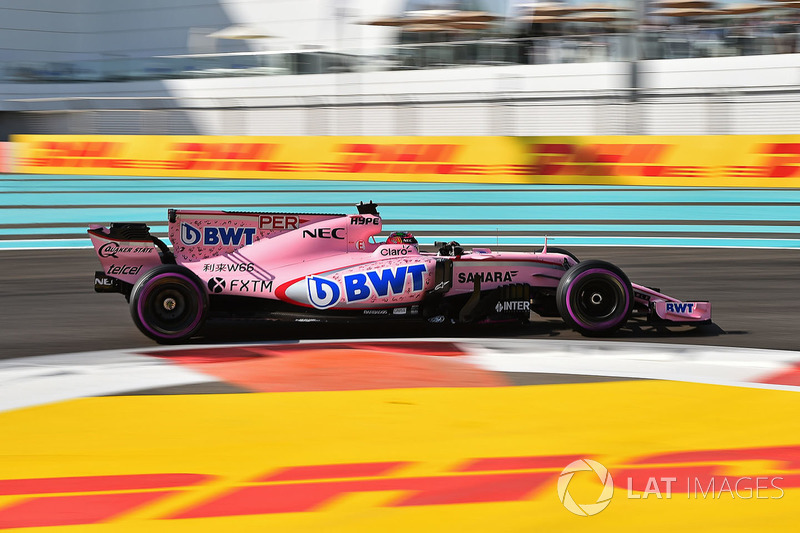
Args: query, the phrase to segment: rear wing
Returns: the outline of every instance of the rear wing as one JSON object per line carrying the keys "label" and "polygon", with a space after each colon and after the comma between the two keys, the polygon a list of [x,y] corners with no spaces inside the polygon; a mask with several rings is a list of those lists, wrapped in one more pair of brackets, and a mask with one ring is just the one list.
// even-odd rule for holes
{"label": "rear wing", "polygon": [[169,225],[169,239],[173,246],[173,253],[180,262],[196,261],[229,253],[259,240],[271,238],[300,228],[307,225],[347,216],[343,214],[322,214],[210,211],[169,209],[168,213]]}
{"label": "rear wing", "polygon": [[95,288],[99,292],[122,292],[120,282],[132,285],[143,274],[153,268],[162,264],[175,262],[173,255],[165,243],[151,234],[147,225],[143,223],[112,223],[109,228],[99,225],[91,225],[88,233],[103,270],[96,273]]}

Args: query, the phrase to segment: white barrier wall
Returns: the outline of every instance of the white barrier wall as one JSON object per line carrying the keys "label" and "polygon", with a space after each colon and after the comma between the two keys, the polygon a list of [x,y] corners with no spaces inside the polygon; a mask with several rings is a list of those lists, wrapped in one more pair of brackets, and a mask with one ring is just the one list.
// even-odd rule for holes
{"label": "white barrier wall", "polygon": [[16,121],[4,133],[29,133],[271,135],[605,135],[638,134],[686,135],[715,134],[800,134],[800,54],[641,62],[641,80],[644,87],[634,104],[628,89],[630,63],[620,62],[573,64],[494,66],[425,70],[283,76],[262,76],[105,83],[47,84],[3,84],[0,91],[7,98],[0,103]]}

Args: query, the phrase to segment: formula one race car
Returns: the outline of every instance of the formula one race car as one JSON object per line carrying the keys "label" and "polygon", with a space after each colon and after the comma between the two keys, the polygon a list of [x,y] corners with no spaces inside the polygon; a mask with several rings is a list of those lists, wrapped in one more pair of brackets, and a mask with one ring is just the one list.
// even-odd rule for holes
{"label": "formula one race car", "polygon": [[533,313],[547,317],[560,317],[570,326],[585,335],[610,335],[635,317],[666,324],[699,324],[709,322],[711,314],[709,302],[682,302],[653,289],[631,283],[618,267],[603,261],[580,261],[567,251],[546,246],[538,253],[494,252],[483,247],[466,250],[456,242],[436,243],[438,253],[420,252],[415,238],[408,232],[392,232],[384,243],[375,241],[383,226],[375,203],[358,204],[358,215],[168,210],[170,247],[152,234],[144,223],[112,223],[109,229],[95,224],[88,231],[103,269],[95,274],[95,291],[125,294],[136,326],[146,335],[160,343],[179,343],[198,333],[208,318],[241,316],[294,321],[393,319],[421,319],[433,323],[462,323],[515,319],[527,321]]}

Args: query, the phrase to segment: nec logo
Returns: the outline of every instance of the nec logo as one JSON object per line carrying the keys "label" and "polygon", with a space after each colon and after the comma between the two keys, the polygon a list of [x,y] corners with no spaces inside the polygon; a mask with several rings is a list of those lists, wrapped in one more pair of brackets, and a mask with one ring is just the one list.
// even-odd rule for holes
{"label": "nec logo", "polygon": [[666,305],[666,311],[681,314],[688,314],[692,313],[694,308],[695,304],[691,303],[675,303],[667,302]]}
{"label": "nec logo", "polygon": [[201,230],[188,223],[181,223],[180,240],[184,245],[191,246],[200,244],[208,246],[224,245],[229,246],[238,246],[243,243],[248,246],[254,242],[254,236],[256,232],[256,228],[248,228],[242,227],[234,228],[226,227],[206,226]]}
{"label": "nec logo", "polygon": [[303,238],[307,238],[337,239],[342,240],[346,237],[342,236],[342,234],[346,229],[339,227],[341,228],[319,228],[311,230],[304,230],[302,234]]}
{"label": "nec logo", "polygon": [[[366,300],[373,296],[384,297],[403,293],[406,288],[406,283],[410,280],[412,292],[421,292],[424,287],[424,280],[423,275],[427,270],[426,265],[422,264],[411,265],[346,275],[343,279],[345,299],[348,303]],[[310,276],[306,277],[309,301],[315,308],[324,309],[332,306],[339,302],[342,292],[340,285],[335,281],[322,277]]]}

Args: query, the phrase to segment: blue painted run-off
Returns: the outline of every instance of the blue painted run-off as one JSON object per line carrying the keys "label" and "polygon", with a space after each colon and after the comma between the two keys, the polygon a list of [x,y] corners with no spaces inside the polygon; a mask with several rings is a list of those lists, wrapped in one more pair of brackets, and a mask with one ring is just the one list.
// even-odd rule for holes
{"label": "blue painted run-off", "polygon": [[800,249],[800,189],[730,189],[663,187],[436,183],[158,178],[148,177],[0,175],[0,249],[67,248],[89,247],[84,229],[91,223],[108,224],[113,221],[146,221],[156,234],[165,235],[167,208],[286,212],[355,213],[354,203],[372,200],[379,204],[385,232],[398,228],[417,232],[423,245],[436,240],[457,240],[468,245],[540,246],[546,234],[557,245],[747,247],[786,248]]}

